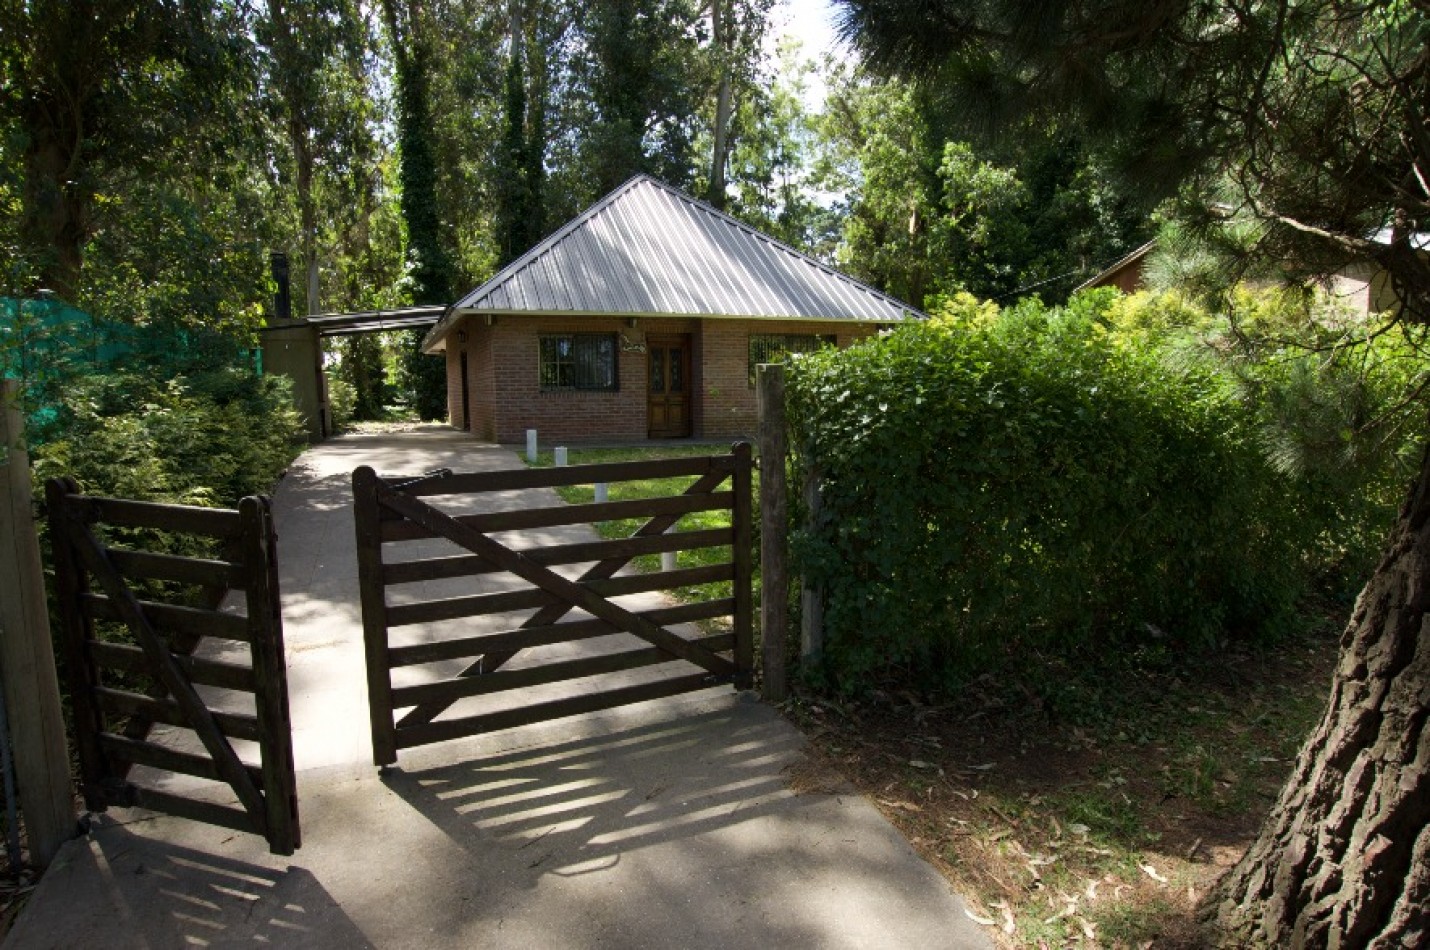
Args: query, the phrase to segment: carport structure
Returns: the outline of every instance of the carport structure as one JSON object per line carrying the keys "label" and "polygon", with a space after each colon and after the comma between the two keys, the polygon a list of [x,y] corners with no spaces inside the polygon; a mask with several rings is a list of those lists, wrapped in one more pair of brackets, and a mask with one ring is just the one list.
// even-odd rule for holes
{"label": "carport structure", "polygon": [[288,375],[294,382],[295,408],[304,416],[310,440],[317,441],[327,438],[332,432],[326,381],[323,370],[323,340],[330,337],[415,329],[426,329],[435,326],[447,310],[448,306],[419,306],[382,310],[325,313],[299,317],[282,316],[285,306],[280,294],[276,315],[261,331],[263,371],[268,374]]}

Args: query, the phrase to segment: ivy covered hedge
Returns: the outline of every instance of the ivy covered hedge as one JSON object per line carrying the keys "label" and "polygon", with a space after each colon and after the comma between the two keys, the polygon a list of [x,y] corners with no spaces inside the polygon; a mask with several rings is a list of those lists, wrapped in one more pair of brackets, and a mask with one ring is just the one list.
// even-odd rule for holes
{"label": "ivy covered hedge", "polygon": [[[1071,653],[1129,649],[1152,640],[1173,648],[1272,634],[1285,624],[1308,585],[1327,576],[1365,571],[1399,499],[1398,458],[1412,449],[1406,437],[1381,439],[1380,452],[1316,463],[1316,446],[1276,456],[1277,437],[1295,444],[1306,432],[1287,434],[1287,406],[1335,427],[1336,414],[1391,402],[1406,375],[1392,360],[1379,375],[1319,356],[1310,365],[1231,342],[1248,339],[1174,298],[1128,300],[1100,291],[1053,310],[1029,301],[1005,312],[965,299],[947,306],[942,316],[843,351],[825,350],[792,363],[789,412],[799,464],[815,467],[822,480],[822,510],[813,530],[794,533],[799,568],[827,590],[825,671],[847,689],[894,667],[946,682],[1040,651]],[[1258,305],[1259,319],[1287,320],[1279,305]],[[1339,396],[1318,407],[1312,397],[1328,387]]]}

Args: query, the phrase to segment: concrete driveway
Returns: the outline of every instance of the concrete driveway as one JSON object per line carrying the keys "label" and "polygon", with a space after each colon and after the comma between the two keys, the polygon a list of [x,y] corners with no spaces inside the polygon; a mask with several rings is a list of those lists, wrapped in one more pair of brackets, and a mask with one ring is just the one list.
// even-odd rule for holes
{"label": "concrete driveway", "polygon": [[[253,836],[135,810],[116,809],[97,819],[93,833],[64,847],[6,940],[5,948],[230,946],[257,942],[310,947],[809,947],[991,947],[943,880],[865,800],[810,763],[796,730],[763,704],[724,688],[403,752],[398,767],[381,777],[371,766],[348,474],[364,463],[384,474],[511,468],[522,464],[512,453],[439,425],[406,432],[335,438],[304,453],[274,494],[304,846],[291,858],[276,858]],[[504,493],[482,503],[497,506],[558,503],[545,492]]]}

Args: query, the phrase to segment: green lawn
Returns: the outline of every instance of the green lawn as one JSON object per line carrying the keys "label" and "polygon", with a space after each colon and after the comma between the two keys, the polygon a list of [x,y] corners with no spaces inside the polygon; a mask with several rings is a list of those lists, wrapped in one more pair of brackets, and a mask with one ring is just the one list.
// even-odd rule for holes
{"label": "green lawn", "polygon": [[[615,448],[571,448],[568,452],[568,464],[577,465],[724,454],[729,448],[719,445],[697,445],[681,444]],[[651,479],[609,483],[608,498],[611,502],[678,495],[696,481],[695,476]],[[729,545],[677,552],[677,568],[691,568],[727,563],[732,559]],[[693,512],[682,517],[671,530],[691,531],[729,527],[732,521],[728,510]],[[733,587],[728,581],[671,589],[678,600],[693,602],[731,597]],[[627,538],[643,524],[643,518],[594,523],[593,527],[603,539]],[[591,503],[594,499],[594,485],[557,487],[556,493],[569,504]],[[660,555],[643,555],[631,561],[635,569],[648,573],[660,571]],[[554,466],[553,452],[547,450],[540,452],[533,468]],[[753,478],[754,492],[759,492],[757,471]]]}

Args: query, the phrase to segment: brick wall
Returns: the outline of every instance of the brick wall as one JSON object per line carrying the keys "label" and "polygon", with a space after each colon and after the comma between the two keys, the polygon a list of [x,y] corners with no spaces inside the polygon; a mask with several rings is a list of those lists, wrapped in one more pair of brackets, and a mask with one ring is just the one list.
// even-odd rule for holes
{"label": "brick wall", "polygon": [[[463,420],[462,405],[461,354],[465,349],[468,359],[468,418],[470,431],[479,438],[490,441],[495,440],[494,387],[492,367],[492,331],[476,319],[466,318],[448,335],[446,352],[448,417],[450,425],[461,427]],[[466,335],[465,343],[458,340],[459,330]]]}
{"label": "brick wall", "polygon": [[[509,444],[523,444],[527,428],[537,428],[542,444],[636,441],[647,437],[647,356],[633,348],[649,335],[689,334],[692,346],[691,375],[693,436],[712,439],[754,438],[756,427],[756,397],[748,377],[748,341],[750,334],[834,334],[842,347],[876,332],[871,324],[838,325],[825,322],[717,319],[639,319],[634,329],[622,318],[498,315],[490,328],[476,318],[467,318],[459,327],[467,332],[466,344],[457,344],[455,329],[448,337],[449,417],[453,425],[461,425],[460,347],[465,346],[468,353],[470,416],[474,436]],[[541,334],[611,332],[619,333],[618,390],[614,392],[541,391],[538,375],[538,340]]]}
{"label": "brick wall", "polygon": [[748,354],[749,337],[753,334],[790,334],[835,335],[839,346],[845,347],[876,332],[875,325],[864,323],[837,324],[793,321],[756,320],[705,320],[702,336],[701,416],[697,417],[697,434],[704,438],[755,438],[757,426],[756,392],[749,379]]}

